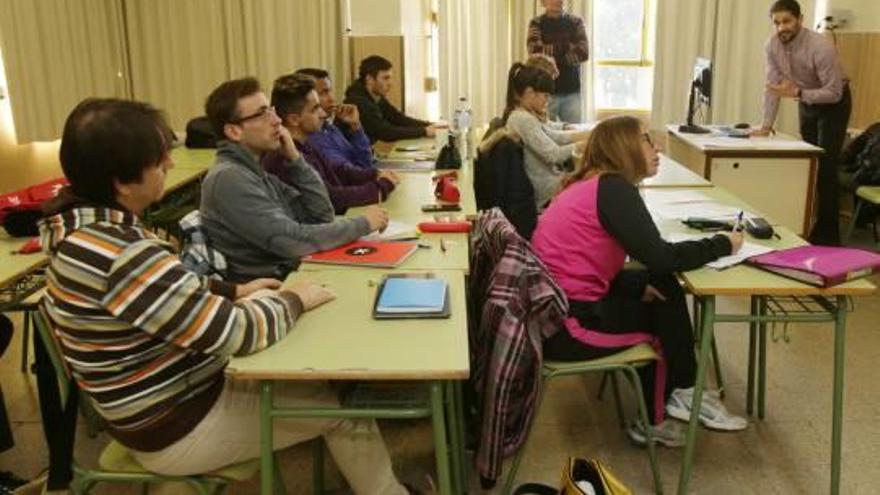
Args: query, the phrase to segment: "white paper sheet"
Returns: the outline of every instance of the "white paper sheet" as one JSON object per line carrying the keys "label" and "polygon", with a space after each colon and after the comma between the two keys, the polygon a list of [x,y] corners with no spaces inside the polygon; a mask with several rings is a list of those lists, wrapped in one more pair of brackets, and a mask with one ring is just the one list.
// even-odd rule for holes
{"label": "white paper sheet", "polygon": [[[705,265],[708,267],[718,270],[724,269],[738,264],[751,257],[774,251],[774,249],[758,244],[747,241],[744,241],[738,253],[731,255],[722,257]],[[716,234],[700,234],[675,233],[664,236],[668,242],[679,242],[700,239],[710,237]]]}

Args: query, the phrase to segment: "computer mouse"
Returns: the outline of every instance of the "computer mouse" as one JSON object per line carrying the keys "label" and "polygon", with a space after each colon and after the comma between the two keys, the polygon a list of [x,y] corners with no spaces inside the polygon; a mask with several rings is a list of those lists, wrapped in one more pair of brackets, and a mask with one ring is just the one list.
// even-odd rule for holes
{"label": "computer mouse", "polygon": [[733,127],[736,129],[748,129],[752,126],[748,123],[738,123]]}

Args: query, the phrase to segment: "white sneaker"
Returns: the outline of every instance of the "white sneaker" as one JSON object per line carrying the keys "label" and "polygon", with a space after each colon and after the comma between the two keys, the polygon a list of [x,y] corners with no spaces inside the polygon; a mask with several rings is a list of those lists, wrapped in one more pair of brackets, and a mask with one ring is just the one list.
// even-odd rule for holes
{"label": "white sneaker", "polygon": [[[684,429],[680,423],[668,420],[665,420],[658,425],[650,425],[653,442],[667,447],[676,448],[684,446],[686,438]],[[647,439],[644,425],[640,420],[636,420],[627,430],[629,437],[637,444],[643,446],[647,444]]]}
{"label": "white sneaker", "polygon": [[[706,428],[722,431],[737,431],[744,430],[748,425],[747,420],[743,417],[732,415],[723,404],[717,391],[706,390],[703,395],[699,420]],[[666,405],[666,412],[671,417],[686,422],[690,421],[693,396],[693,387],[686,389],[674,389]]]}

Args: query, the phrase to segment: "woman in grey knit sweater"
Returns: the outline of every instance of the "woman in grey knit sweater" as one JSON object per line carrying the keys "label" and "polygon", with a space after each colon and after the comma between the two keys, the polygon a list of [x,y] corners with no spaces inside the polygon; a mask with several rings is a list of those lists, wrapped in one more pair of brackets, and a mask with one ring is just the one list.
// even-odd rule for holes
{"label": "woman in grey knit sweater", "polygon": [[582,154],[588,133],[584,132],[558,130],[546,124],[541,117],[546,114],[547,105],[554,86],[552,78],[546,71],[516,63],[510,69],[508,81],[507,102],[503,118],[508,133],[519,137],[524,146],[524,163],[526,172],[534,187],[536,203],[539,210],[545,206],[557,191],[562,177],[565,173],[566,162],[576,154]]}

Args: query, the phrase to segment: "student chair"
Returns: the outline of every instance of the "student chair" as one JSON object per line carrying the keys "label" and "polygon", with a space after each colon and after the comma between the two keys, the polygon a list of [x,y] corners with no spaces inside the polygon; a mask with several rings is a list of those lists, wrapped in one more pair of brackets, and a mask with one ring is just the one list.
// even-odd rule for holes
{"label": "student chair", "polygon": [[[844,240],[844,245],[848,244],[861,210],[866,202],[875,205],[880,204],[880,186],[861,186],[856,189],[855,207],[852,219],[846,233]],[[877,226],[875,221],[872,220],[874,243],[878,242]]]}
{"label": "student chair", "polygon": [[[151,483],[166,482],[178,482],[188,485],[200,495],[224,494],[229,482],[246,480],[254,476],[259,469],[259,458],[228,466],[210,473],[188,476],[165,476],[148,471],[136,461],[127,448],[115,441],[111,441],[100,455],[98,468],[88,468],[73,460],[74,477],[70,487],[72,493],[76,495],[87,495],[96,484],[101,482],[122,483],[132,483],[141,485],[141,494],[147,494]],[[33,322],[57,375],[63,402],[68,395],[78,393],[78,388],[60,354],[57,340],[45,315],[38,309],[32,312]],[[276,495],[286,493],[277,464],[277,458],[275,471],[277,478],[275,482]]]}
{"label": "student chair", "polygon": [[[565,376],[580,375],[591,373],[612,373],[612,381],[615,373],[620,372],[626,377],[636,395],[640,420],[646,425],[651,424],[644,399],[638,374],[636,369],[646,365],[659,358],[648,344],[640,344],[618,353],[598,359],[574,362],[544,361],[542,368],[542,381],[536,405],[535,416],[539,413],[545,393],[545,387],[552,379]],[[506,495],[511,493],[522,457],[526,449],[531,431],[529,431],[525,440],[513,460],[508,473],[502,493]],[[654,479],[655,493],[662,494],[662,489],[659,467],[657,462],[655,448],[650,429],[646,429],[647,449]],[[619,414],[622,412],[615,386],[615,397]]]}

